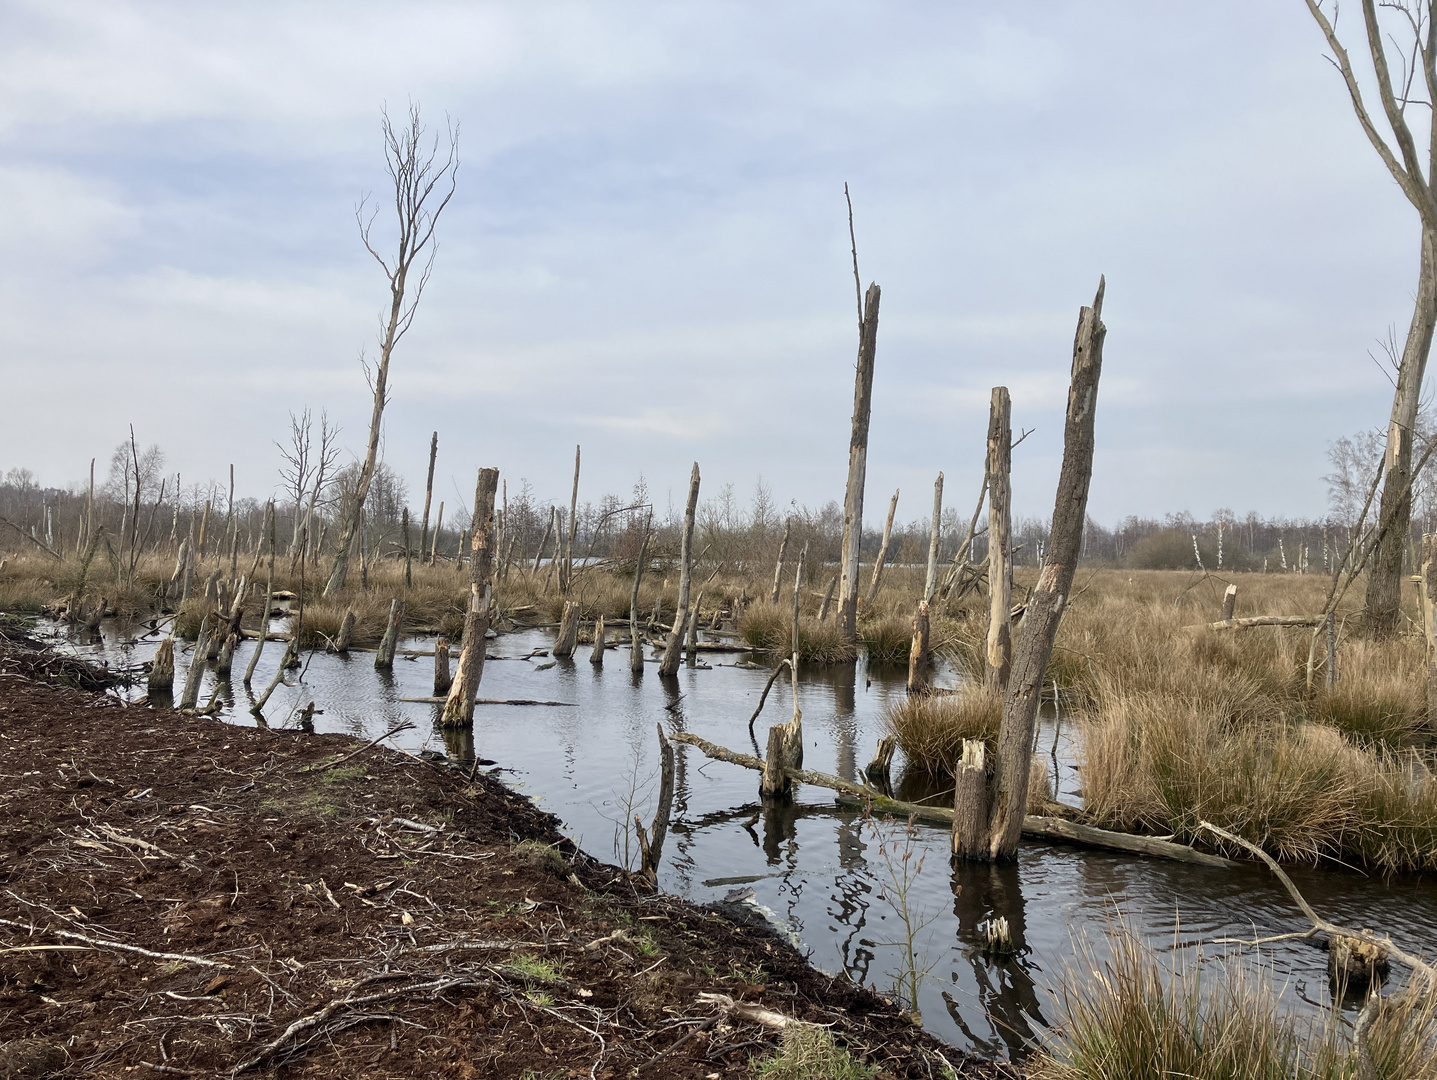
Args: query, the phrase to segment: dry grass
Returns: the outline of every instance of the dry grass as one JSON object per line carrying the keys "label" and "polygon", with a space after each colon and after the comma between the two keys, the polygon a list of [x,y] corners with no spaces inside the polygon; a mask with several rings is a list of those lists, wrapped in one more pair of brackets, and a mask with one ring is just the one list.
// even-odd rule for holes
{"label": "dry grass", "polygon": [[[752,648],[783,656],[792,654],[792,607],[760,601],[752,604],[742,612],[738,628],[742,640]],[[836,623],[832,619],[819,622],[816,618],[802,616],[799,627],[799,652],[802,660],[817,663],[834,663],[853,659],[854,652],[842,640]]]}
{"label": "dry grass", "polygon": [[1183,961],[1173,970],[1164,970],[1154,953],[1129,930],[1120,926],[1111,934],[1112,958],[1099,960],[1091,946],[1086,946],[1060,986],[1061,1016],[1047,1048],[1027,1065],[1033,1080],[1147,1080],[1154,1077],[1183,1077],[1189,1080],[1349,1080],[1357,1075],[1375,1080],[1430,1080],[1437,1075],[1437,1023],[1432,996],[1403,995],[1387,1001],[1373,1024],[1369,1035],[1370,1071],[1358,1066],[1358,1051],[1334,1023],[1319,1027],[1281,1012],[1269,980],[1237,964],[1226,964],[1216,979],[1200,970],[1200,961]]}
{"label": "dry grass", "polygon": [[955,694],[908,696],[888,705],[883,713],[883,723],[897,738],[911,766],[936,775],[951,775],[961,754],[962,742],[966,739],[981,739],[995,744],[1001,718],[1002,700],[976,684],[967,684]]}
{"label": "dry grass", "polygon": [[891,614],[886,616],[871,618],[857,626],[859,638],[865,648],[870,664],[895,666],[907,664],[912,640],[912,616],[905,617]]}

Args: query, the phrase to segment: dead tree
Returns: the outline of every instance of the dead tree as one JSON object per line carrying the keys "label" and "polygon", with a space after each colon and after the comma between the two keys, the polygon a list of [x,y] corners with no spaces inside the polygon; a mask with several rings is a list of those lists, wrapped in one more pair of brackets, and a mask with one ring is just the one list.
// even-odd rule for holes
{"label": "dead tree", "polygon": [[433,481],[437,452],[437,431],[433,431],[431,438],[422,523],[421,539],[419,548],[422,560],[428,544],[428,532],[433,486]]}
{"label": "dead tree", "polygon": [[276,539],[275,534],[275,507],[272,499],[266,506],[262,537],[267,535],[269,552],[266,591],[260,622],[259,631],[254,650],[245,671],[243,682],[244,686],[249,688],[267,637],[273,598]]}
{"label": "dead tree", "polygon": [[930,532],[930,540],[923,599],[931,604],[936,592],[938,584],[937,577],[940,542],[944,479],[944,475],[941,471],[936,478],[934,489],[934,498]]}
{"label": "dead tree", "polygon": [[666,642],[665,652],[659,670],[661,676],[675,676],[681,659],[685,625],[688,617],[692,575],[692,548],[697,504],[700,485],[700,470],[696,461],[692,469],[681,540],[679,593],[672,627]]}
{"label": "dead tree", "polygon": [[962,841],[955,831],[956,854],[966,858],[1002,859],[1015,858],[1026,811],[1036,719],[1053,643],[1072,584],[1084,528],[1094,446],[1094,419],[1105,329],[1100,317],[1105,285],[1101,280],[1092,306],[1081,309],[1075,338],[1064,437],[1064,452],[1053,513],[1051,535],[1038,581],[1029,595],[1013,661],[1001,720],[991,798],[980,842]]}
{"label": "dead tree", "polygon": [[856,645],[859,570],[868,436],[871,408],[875,350],[881,289],[875,282],[868,288],[860,325],[860,339],[855,378],[855,392],[851,431],[849,465],[845,496],[840,589],[837,621],[844,644]]}
{"label": "dead tree", "polygon": [[[1413,314],[1397,369],[1388,431],[1380,519],[1393,521],[1379,543],[1369,573],[1365,601],[1366,625],[1372,635],[1385,638],[1398,632],[1403,562],[1410,535],[1413,445],[1420,395],[1437,320],[1437,198],[1432,185],[1437,172],[1437,138],[1428,139],[1422,149],[1404,117],[1407,104],[1437,105],[1437,21],[1434,17],[1434,0],[1361,0],[1365,43],[1390,140],[1366,105],[1358,78],[1334,24],[1337,6],[1332,4],[1333,19],[1328,19],[1322,0],[1307,0],[1308,8],[1324,34],[1335,65],[1343,79],[1360,126],[1405,196],[1418,212],[1421,227],[1419,267]],[[1384,38],[1400,52],[1401,78],[1393,82]],[[1378,8],[1392,9],[1402,40],[1379,24]],[[1414,92],[1417,70],[1423,75]]]}
{"label": "dead tree", "polygon": [[886,520],[879,551],[875,563],[865,604],[871,606],[877,597],[891,539],[893,523],[899,498],[900,491],[896,489],[891,501]]}
{"label": "dead tree", "polygon": [[651,830],[646,830],[639,815],[634,816],[635,828],[641,852],[641,872],[651,885],[657,883],[657,872],[671,816],[675,782],[675,756],[672,744],[665,734],[661,724],[657,726],[660,746],[660,788]]}
{"label": "dead tree", "polygon": [[632,672],[642,674],[644,669],[643,648],[643,640],[639,632],[638,615],[638,605],[640,585],[647,557],[647,551],[650,534],[649,524],[646,524],[636,565],[631,597],[630,614],[630,667]]}
{"label": "dead tree", "polygon": [[435,648],[435,662],[433,684],[433,693],[435,697],[447,696],[452,684],[452,679],[450,667],[450,641],[446,635],[441,634],[436,637]]}
{"label": "dead tree", "polygon": [[391,607],[386,622],[386,627],[375,656],[374,669],[386,671],[392,670],[404,612],[404,600],[396,598],[391,601]]}
{"label": "dead tree", "polygon": [[913,632],[910,653],[907,689],[910,694],[925,692],[931,683],[932,665],[930,646],[930,631],[929,602],[924,600],[919,602],[913,621]]}
{"label": "dead tree", "polygon": [[559,568],[559,585],[561,593],[567,597],[570,590],[573,572],[573,549],[577,532],[577,498],[580,475],[581,447],[576,444],[574,472],[570,506],[567,538],[564,546],[563,561]]}
{"label": "dead tree", "polygon": [[472,724],[475,697],[481,680],[486,651],[486,639],[490,624],[492,595],[490,581],[490,571],[493,560],[495,501],[498,485],[499,471],[496,467],[479,469],[472,522],[470,573],[470,597],[463,628],[461,650],[456,676],[444,706],[441,721],[443,727],[465,727]]}
{"label": "dead tree", "polygon": [[456,129],[449,128],[449,146],[443,160],[438,157],[438,136],[429,141],[417,106],[411,105],[405,126],[396,130],[386,111],[381,119],[387,168],[394,187],[398,232],[397,252],[392,262],[380,254],[371,240],[371,229],[378,211],[366,216],[366,198],[356,210],[363,245],[385,272],[391,295],[389,314],[381,323],[378,360],[372,372],[373,404],[368,444],[353,498],[344,510],[335,560],[323,596],[333,597],[345,585],[350,551],[377,466],[383,414],[388,398],[389,369],[394,349],[412,325],[422,293],[434,265],[434,232],[439,217],[453,196],[458,165]]}
{"label": "dead tree", "polygon": [[578,602],[565,600],[555,641],[551,651],[555,658],[571,658],[576,648],[580,617],[580,608]]}
{"label": "dead tree", "polygon": [[776,604],[780,598],[781,588],[782,571],[785,560],[791,532],[792,519],[790,517],[786,522],[778,553],[770,595],[770,603]]}
{"label": "dead tree", "polygon": [[1011,459],[1011,404],[1007,388],[999,386],[992,389],[987,446],[987,464],[989,511],[989,578],[990,606],[986,643],[985,686],[994,693],[1002,694],[1007,686],[1011,661],[1011,604],[1012,584],[1010,463]]}

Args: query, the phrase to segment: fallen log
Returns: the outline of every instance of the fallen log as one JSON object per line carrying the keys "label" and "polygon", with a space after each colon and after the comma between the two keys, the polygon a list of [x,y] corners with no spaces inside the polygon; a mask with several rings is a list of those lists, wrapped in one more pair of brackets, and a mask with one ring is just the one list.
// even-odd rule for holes
{"label": "fallen log", "polygon": [[1249,617],[1227,619],[1209,623],[1190,626],[1184,629],[1206,629],[1215,631],[1244,629],[1265,626],[1296,627],[1314,627],[1323,623],[1325,616],[1253,616]]}
{"label": "fallen log", "polygon": [[[478,705],[550,706],[576,707],[577,703],[557,701],[529,699],[497,699],[476,697],[473,702]],[[424,697],[405,697],[397,700],[408,703],[443,704],[447,697],[431,696]]]}
{"label": "fallen log", "polygon": [[[1109,831],[1055,817],[1025,815],[1023,825],[1023,834],[1113,850],[1142,854],[1183,862],[1220,868],[1235,868],[1240,863],[1198,851],[1188,846],[1153,838]],[[951,828],[955,813],[949,808],[911,803],[889,798],[868,786],[812,770],[791,768],[786,771],[791,781],[829,788],[882,812]],[[675,732],[673,739],[694,746],[710,758],[762,772],[765,764],[756,756],[728,749],[688,732]]]}

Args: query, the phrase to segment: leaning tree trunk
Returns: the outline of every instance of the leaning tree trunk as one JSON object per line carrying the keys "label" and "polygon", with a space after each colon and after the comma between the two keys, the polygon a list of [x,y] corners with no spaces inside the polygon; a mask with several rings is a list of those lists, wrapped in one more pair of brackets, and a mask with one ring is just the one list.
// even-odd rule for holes
{"label": "leaning tree trunk", "polygon": [[877,596],[891,541],[893,523],[900,494],[900,490],[896,489],[891,501],[887,516],[878,554],[876,558],[866,603],[871,607]]}
{"label": "leaning tree trunk", "polygon": [[640,585],[647,556],[649,531],[646,525],[637,561],[631,595],[630,616],[630,667],[632,672],[642,674],[644,669],[643,648],[643,641],[639,631],[638,620],[638,604]]}
{"label": "leaning tree trunk", "polygon": [[1094,446],[1094,420],[1105,330],[1100,314],[1106,284],[1101,280],[1092,306],[1081,309],[1074,346],[1064,438],[1064,452],[1047,551],[1039,578],[1027,600],[1027,608],[1015,650],[999,733],[993,793],[983,845],[966,846],[955,833],[956,855],[972,858],[1006,859],[1015,857],[1026,811],[1036,717],[1053,643],[1072,583],[1084,528]]}
{"label": "leaning tree trunk", "polygon": [[986,643],[985,686],[989,691],[1001,695],[1007,687],[1011,662],[1011,603],[1012,585],[1010,464],[1011,460],[1011,405],[1007,387],[993,387],[987,443],[986,473],[989,479],[989,562],[990,608]]}
{"label": "leaning tree trunk", "polygon": [[1368,630],[1375,637],[1392,637],[1399,627],[1403,561],[1410,537],[1413,482],[1412,453],[1421,390],[1437,318],[1437,236],[1424,228],[1418,287],[1414,312],[1404,348],[1395,389],[1386,450],[1386,467],[1378,521],[1388,523],[1379,540],[1370,569],[1365,599],[1365,617]]}
{"label": "leaning tree trunk", "polygon": [[499,474],[498,468],[479,469],[474,506],[470,564],[470,598],[462,633],[461,652],[455,677],[444,706],[441,724],[445,727],[465,727],[472,724],[475,697],[481,680],[486,648],[486,638],[490,623],[492,594],[489,580],[494,554],[495,501]]}
{"label": "leaning tree trunk", "polygon": [[837,622],[844,644],[856,645],[859,572],[867,450],[881,288],[874,282],[866,293],[856,369],[854,406],[852,420],[849,466],[845,495],[841,558],[841,578]]}
{"label": "leaning tree trunk", "polygon": [[770,595],[770,603],[777,604],[781,593],[782,571],[785,560],[791,532],[792,519],[790,517],[786,522],[778,553]]}
{"label": "leaning tree trunk", "polygon": [[930,531],[930,540],[923,599],[930,604],[934,598],[938,584],[937,578],[940,543],[944,479],[944,475],[940,470],[935,482],[933,508]]}
{"label": "leaning tree trunk", "polygon": [[659,670],[661,676],[675,676],[680,665],[685,626],[688,617],[692,574],[692,549],[696,510],[700,484],[700,470],[696,461],[692,469],[681,543],[679,592],[672,629],[667,639],[665,651]]}
{"label": "leaning tree trunk", "polygon": [[433,479],[437,454],[437,431],[432,432],[426,483],[426,489],[423,513],[421,537],[419,548],[421,563],[424,559],[426,549],[428,546],[428,532],[433,486]]}

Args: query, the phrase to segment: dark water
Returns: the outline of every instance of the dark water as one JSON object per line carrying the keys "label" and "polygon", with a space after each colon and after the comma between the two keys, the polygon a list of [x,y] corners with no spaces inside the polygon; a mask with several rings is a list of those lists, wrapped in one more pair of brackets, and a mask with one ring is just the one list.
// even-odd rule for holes
{"label": "dark water", "polygon": [[[920,825],[907,841],[901,824],[867,821],[823,789],[803,788],[793,807],[765,811],[757,799],[757,773],[709,759],[678,743],[674,820],[661,871],[662,888],[704,902],[742,886],[785,921],[818,966],[890,992],[905,957],[894,878],[879,850],[881,840],[910,844],[909,868],[923,862],[906,893],[910,921],[927,924],[915,935],[918,964],[931,969],[918,994],[924,1024],[941,1038],[986,1056],[1021,1056],[1057,1018],[1054,988],[1086,939],[1103,955],[1105,932],[1121,919],[1165,950],[1227,936],[1252,938],[1307,928],[1290,899],[1264,868],[1219,870],[1025,840],[1017,865],[950,867],[945,831]],[[739,654],[706,654],[707,670],[684,668],[667,688],[651,662],[642,678],[630,675],[627,650],[609,652],[604,668],[592,667],[586,646],[575,662],[516,659],[551,643],[543,632],[524,632],[491,640],[480,695],[572,701],[573,707],[477,706],[472,741],[450,743],[435,728],[438,706],[399,701],[431,693],[432,658],[398,659],[392,675],[374,671],[372,653],[313,657],[300,684],[280,686],[265,711],[275,727],[314,700],[316,728],[374,738],[403,719],[418,727],[395,738],[403,749],[492,758],[507,770],[502,776],[563,819],[568,833],[594,855],[622,862],[633,854],[618,822],[652,814],[650,796],[657,786],[657,724],[671,725],[735,749],[753,750],[746,727],[768,673],[732,666]],[[856,666],[806,670],[800,686],[808,767],[853,779],[874,751],[884,703],[903,694],[902,672],[869,671],[861,660]],[[1413,951],[1437,952],[1437,887],[1413,878],[1388,882],[1341,870],[1297,870],[1292,875],[1319,913],[1335,922],[1378,929]],[[1301,942],[1240,951],[1244,963],[1261,965],[1290,1008],[1317,1014],[1331,1007],[1325,953]],[[1067,727],[1045,717],[1039,743],[1066,801],[1077,802]],[[128,645],[109,627],[101,644],[75,647],[119,667],[147,659],[159,642],[156,635]],[[1019,951],[1010,958],[990,959],[978,948],[983,923],[1006,917]],[[788,718],[792,705],[786,685],[773,691],[757,729]],[[270,682],[284,646],[268,643],[255,677],[256,692]],[[244,689],[235,684],[241,702],[227,705],[222,720],[251,725]],[[1200,952],[1206,963],[1238,962],[1220,945]],[[255,646],[247,641],[234,659],[237,679]],[[177,657],[177,691],[189,657]],[[200,702],[208,700],[214,676],[206,675]]]}

